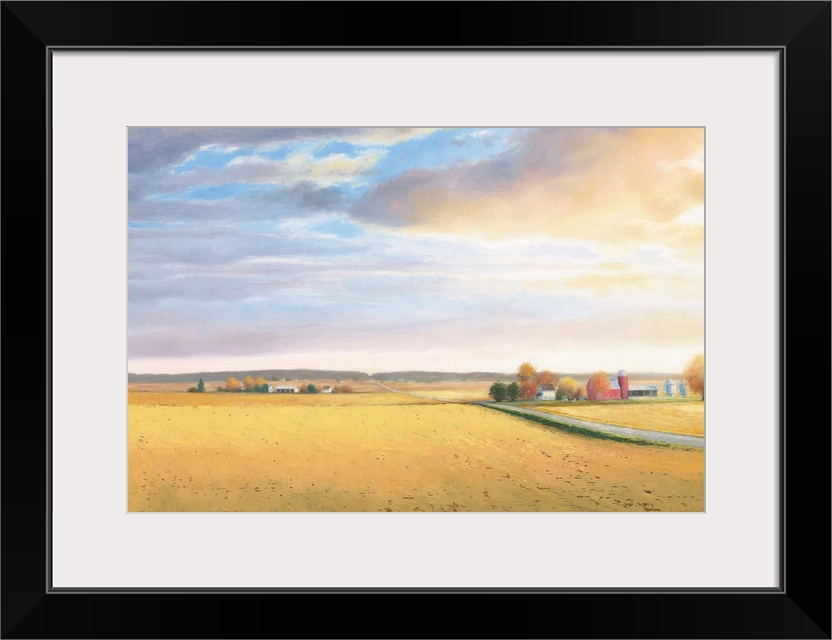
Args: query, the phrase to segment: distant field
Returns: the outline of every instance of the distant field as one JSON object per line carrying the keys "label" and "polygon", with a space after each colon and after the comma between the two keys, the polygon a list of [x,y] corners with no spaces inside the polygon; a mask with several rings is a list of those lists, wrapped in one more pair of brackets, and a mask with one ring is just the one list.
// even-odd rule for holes
{"label": "distant field", "polygon": [[284,396],[249,394],[176,394],[130,393],[128,411],[129,511],[703,511],[704,501],[704,453],[700,450],[634,445],[571,434],[478,406],[432,402],[396,393]]}
{"label": "distant field", "polygon": [[492,383],[479,381],[464,381],[458,382],[452,381],[423,383],[413,382],[385,382],[384,384],[391,389],[449,400],[489,400],[488,391]]}
{"label": "distant field", "polygon": [[[198,380],[191,382],[146,382],[128,383],[128,391],[143,392],[168,392],[173,393],[186,392],[188,388],[197,386]],[[225,385],[225,381],[204,381],[205,385],[206,391],[213,391],[216,387]]]}
{"label": "distant field", "polygon": [[549,413],[603,423],[678,434],[704,436],[704,401],[659,402],[644,401],[636,402],[606,403],[535,404],[532,408]]}
{"label": "distant field", "polygon": [[332,406],[339,407],[385,405],[434,404],[439,402],[407,395],[380,391],[375,393],[325,394],[268,394],[246,393],[149,393],[128,392],[128,405],[149,405],[197,407],[202,406],[252,406],[269,405],[279,407],[299,406],[306,407]]}

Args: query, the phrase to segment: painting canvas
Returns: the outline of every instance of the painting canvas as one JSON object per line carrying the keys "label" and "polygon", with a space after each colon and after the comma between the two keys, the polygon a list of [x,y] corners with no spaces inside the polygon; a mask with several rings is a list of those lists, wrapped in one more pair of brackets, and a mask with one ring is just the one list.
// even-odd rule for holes
{"label": "painting canvas", "polygon": [[128,140],[128,511],[133,512],[704,512],[704,129],[687,127],[375,128],[129,127]]}

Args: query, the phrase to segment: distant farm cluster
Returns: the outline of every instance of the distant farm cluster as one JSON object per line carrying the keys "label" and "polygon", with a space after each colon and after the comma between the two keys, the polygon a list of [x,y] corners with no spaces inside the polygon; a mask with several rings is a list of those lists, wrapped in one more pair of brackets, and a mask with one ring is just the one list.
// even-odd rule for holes
{"label": "distant farm cluster", "polygon": [[[233,376],[228,378],[224,386],[216,388],[216,392],[225,393],[299,394],[304,393],[314,394],[319,393],[329,394],[334,393],[353,393],[353,388],[350,384],[332,385],[324,385],[318,386],[312,383],[292,385],[288,384],[273,384],[263,378],[254,379],[251,375],[239,380]],[[197,386],[189,388],[188,391],[201,393],[205,392],[205,383],[201,377]]]}
{"label": "distant farm cluster", "polygon": [[[581,401],[628,400],[632,398],[656,398],[660,396],[659,384],[630,384],[628,372],[622,369],[614,377],[604,372],[593,373],[583,385],[571,377],[558,378],[554,373],[545,370],[538,372],[534,366],[527,362],[518,367],[517,380],[508,384],[495,382],[489,390],[490,397],[496,401],[539,400]],[[662,398],[687,397],[689,393],[700,394],[704,401],[704,355],[700,354],[690,360],[685,366],[682,378],[677,380],[668,379],[663,383]]]}
{"label": "distant farm cluster", "polygon": [[[658,397],[659,389],[657,385],[630,385],[628,373],[624,370],[620,370],[617,375],[607,377],[607,384],[603,384],[603,377],[597,374],[592,376],[587,382],[587,398],[594,401],[619,399],[626,400],[632,397]],[[687,386],[682,379],[677,383],[668,378],[664,384],[664,396],[669,397],[677,396],[677,384],[678,386],[678,396],[687,397]]]}

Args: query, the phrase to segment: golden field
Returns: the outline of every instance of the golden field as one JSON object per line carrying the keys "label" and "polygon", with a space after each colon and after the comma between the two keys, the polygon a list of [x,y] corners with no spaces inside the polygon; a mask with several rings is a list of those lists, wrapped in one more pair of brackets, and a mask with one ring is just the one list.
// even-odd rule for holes
{"label": "golden field", "polygon": [[429,404],[439,402],[428,399],[407,395],[378,391],[374,393],[329,394],[280,394],[238,393],[144,393],[128,392],[128,405],[195,406],[257,406],[262,405],[281,406],[334,406],[338,407],[355,406],[419,404]]}
{"label": "golden field", "polygon": [[433,402],[396,393],[280,396],[252,394],[172,394],[130,393],[128,410],[129,511],[476,511],[702,511],[704,507],[704,451],[630,444],[567,433],[480,406]]}
{"label": "golden field", "polygon": [[421,383],[417,382],[383,382],[387,387],[399,391],[448,400],[475,401],[485,401],[490,400],[488,393],[491,383],[480,381],[460,381],[444,382]]}
{"label": "golden field", "polygon": [[686,435],[704,436],[704,402],[698,401],[661,402],[637,401],[629,401],[625,403],[616,403],[544,404],[534,404],[533,408],[544,412],[608,424]]}

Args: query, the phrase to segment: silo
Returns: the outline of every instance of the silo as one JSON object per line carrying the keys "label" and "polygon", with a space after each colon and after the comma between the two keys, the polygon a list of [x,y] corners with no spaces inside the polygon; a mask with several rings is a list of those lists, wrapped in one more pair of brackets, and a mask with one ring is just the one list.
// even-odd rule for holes
{"label": "silo", "polygon": [[684,380],[679,380],[678,383],[678,391],[680,396],[687,396],[687,388],[685,383]]}
{"label": "silo", "polygon": [[619,370],[617,376],[618,382],[620,390],[620,397],[625,400],[629,398],[628,375],[625,370]]}
{"label": "silo", "polygon": [[671,397],[675,396],[675,384],[671,379],[667,379],[665,383],[665,392],[666,396]]}

